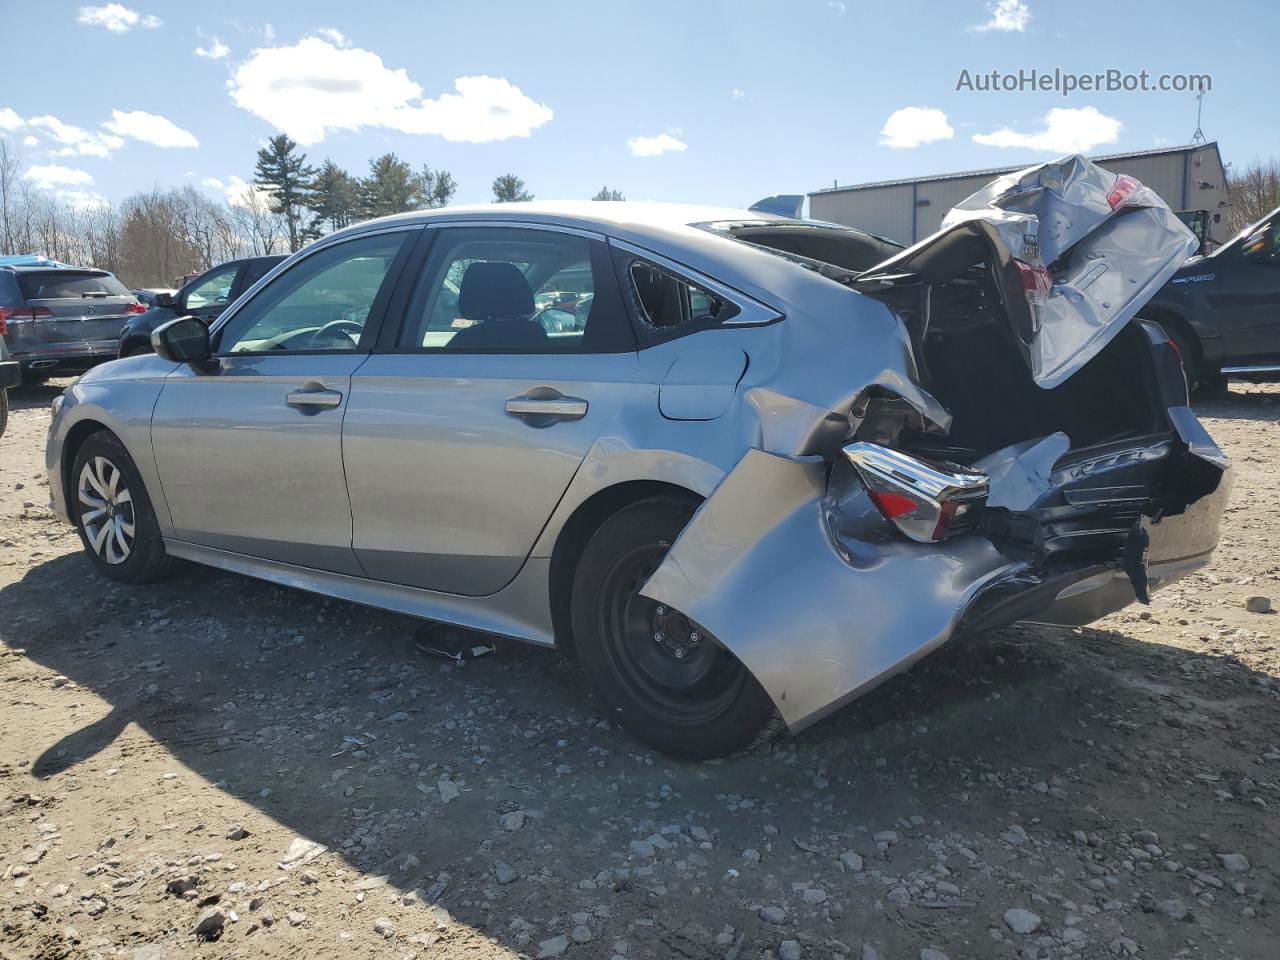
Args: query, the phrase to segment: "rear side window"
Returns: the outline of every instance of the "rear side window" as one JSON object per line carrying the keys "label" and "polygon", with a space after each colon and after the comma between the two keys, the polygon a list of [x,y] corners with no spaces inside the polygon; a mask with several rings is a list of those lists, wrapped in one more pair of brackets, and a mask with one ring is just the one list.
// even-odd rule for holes
{"label": "rear side window", "polygon": [[408,322],[398,345],[403,349],[501,353],[608,352],[634,349],[617,295],[607,252],[599,241],[551,230],[496,226],[492,227],[440,228],[408,312]]}
{"label": "rear side window", "polygon": [[12,273],[7,271],[0,271],[0,306],[19,306],[23,304],[23,298],[18,286],[16,279]]}
{"label": "rear side window", "polygon": [[25,300],[40,300],[78,298],[98,296],[131,296],[130,292],[111,274],[60,270],[56,271],[23,273],[18,276],[18,283]]}

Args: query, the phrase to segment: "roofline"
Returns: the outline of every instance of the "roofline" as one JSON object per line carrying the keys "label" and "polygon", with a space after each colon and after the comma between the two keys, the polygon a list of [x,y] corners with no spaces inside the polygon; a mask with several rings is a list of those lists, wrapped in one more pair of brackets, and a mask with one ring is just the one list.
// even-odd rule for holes
{"label": "roofline", "polygon": [[[820,189],[807,193],[808,197],[827,194],[859,191],[869,189],[933,182],[938,182],[984,176],[992,177],[1025,169],[1030,166],[1036,166],[1035,162],[952,173],[876,181]],[[1102,162],[1185,153],[1198,150],[1212,148],[1222,163],[1217,141],[1209,141],[1202,144],[1189,144],[1143,151],[1137,151],[1087,157],[1091,162]]]}

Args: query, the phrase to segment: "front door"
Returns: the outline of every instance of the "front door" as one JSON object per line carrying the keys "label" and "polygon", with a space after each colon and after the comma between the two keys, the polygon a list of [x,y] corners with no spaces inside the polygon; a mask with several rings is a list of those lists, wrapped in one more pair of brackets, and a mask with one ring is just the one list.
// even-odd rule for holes
{"label": "front door", "polygon": [[244,266],[243,260],[216,266],[191,282],[181,291],[177,315],[193,315],[210,325],[231,302],[231,297],[237,275]]}
{"label": "front door", "polygon": [[1216,260],[1216,274],[1207,300],[1218,318],[1223,337],[1227,366],[1247,366],[1280,361],[1280,216],[1261,225],[1235,248],[1202,263],[1206,266]]}
{"label": "front door", "polygon": [[361,572],[351,549],[351,514],[342,466],[341,429],[353,373],[367,357],[396,270],[396,258],[416,231],[402,230],[354,238],[320,248],[269,283],[213,331],[218,367],[204,372],[184,365],[168,376],[153,414],[152,437],[161,484],[178,539],[247,555],[348,574]]}
{"label": "front door", "polygon": [[407,309],[403,329],[355,372],[344,427],[343,450],[354,520],[354,549],[365,571],[375,579],[465,595],[494,594],[513,579],[590,448],[624,408],[647,391],[656,406],[656,387],[640,384],[635,349],[603,241],[587,235],[514,226],[443,226],[432,229],[435,237]]}

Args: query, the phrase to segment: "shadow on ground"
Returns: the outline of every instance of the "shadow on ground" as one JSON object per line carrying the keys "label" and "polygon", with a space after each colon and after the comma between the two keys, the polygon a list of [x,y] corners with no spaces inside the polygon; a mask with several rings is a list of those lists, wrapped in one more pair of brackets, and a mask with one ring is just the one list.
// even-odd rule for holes
{"label": "shadow on ground", "polygon": [[[125,763],[171,768],[170,755],[199,777],[365,872],[445,905],[457,921],[514,950],[536,952],[538,940],[586,924],[598,940],[593,957],[617,936],[630,940],[633,957],[725,955],[715,938],[726,923],[763,949],[781,934],[757,917],[759,904],[786,904],[790,936],[801,936],[810,956],[836,956],[842,944],[876,943],[896,958],[931,944],[951,945],[953,958],[989,941],[990,909],[885,909],[885,884],[843,875],[837,856],[854,848],[896,876],[936,866],[938,848],[923,835],[966,838],[993,870],[1017,853],[995,838],[1016,819],[1066,844],[1058,867],[1074,897],[1091,897],[1069,839],[1072,830],[1124,831],[1139,821],[1171,836],[1212,828],[1253,845],[1258,859],[1280,866],[1273,841],[1256,835],[1228,809],[1186,822],[1186,804],[1173,799],[1198,769],[1241,770],[1255,762],[1258,741],[1280,742],[1273,696],[1233,662],[1108,631],[1015,627],[951,645],[813,729],[761,752],[712,764],[683,764],[650,754],[600,718],[580,688],[576,668],[554,652],[501,642],[496,657],[457,667],[423,657],[411,643],[415,621],[195,566],[161,587],[123,588],[97,578],[81,555],[66,555],[42,564],[0,592],[9,645],[106,701],[97,718],[29,743],[27,769],[51,791],[68,789]],[[817,884],[833,894],[824,906],[801,899],[801,889]],[[903,841],[884,852],[871,836],[897,829]],[[674,845],[670,851],[633,846],[656,833]],[[763,864],[743,856],[747,849],[765,851]],[[1147,936],[1154,948],[1164,935],[1157,924]]]}

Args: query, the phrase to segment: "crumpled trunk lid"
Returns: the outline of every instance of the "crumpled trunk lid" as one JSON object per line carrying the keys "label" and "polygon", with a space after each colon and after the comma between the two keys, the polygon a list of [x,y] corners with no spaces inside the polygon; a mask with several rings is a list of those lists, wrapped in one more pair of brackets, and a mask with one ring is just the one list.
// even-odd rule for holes
{"label": "crumpled trunk lid", "polygon": [[1036,384],[1045,389],[1057,387],[1098,354],[1197,248],[1199,242],[1155,193],[1131,177],[1114,174],[1077,155],[1000,177],[952,209],[936,233],[858,276],[852,286],[869,295],[902,282],[943,283],[975,260],[987,260],[993,266],[1009,322]]}

